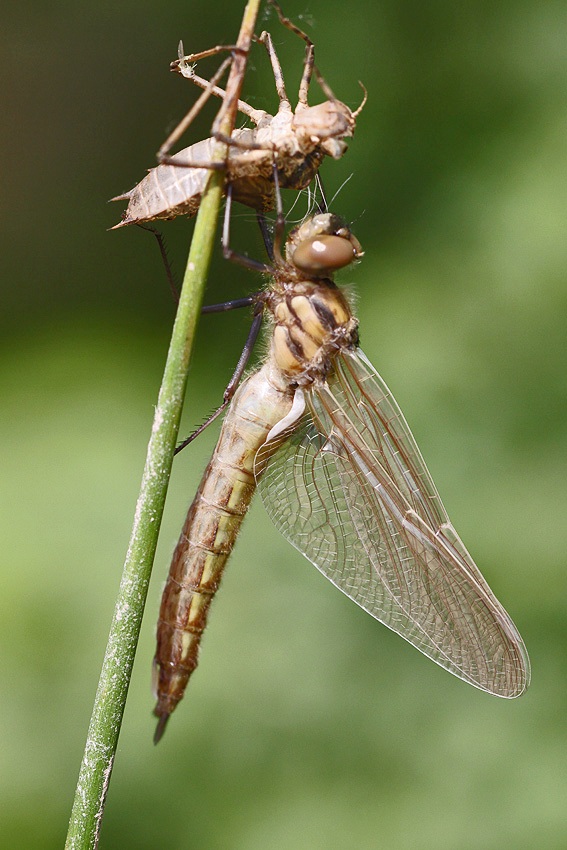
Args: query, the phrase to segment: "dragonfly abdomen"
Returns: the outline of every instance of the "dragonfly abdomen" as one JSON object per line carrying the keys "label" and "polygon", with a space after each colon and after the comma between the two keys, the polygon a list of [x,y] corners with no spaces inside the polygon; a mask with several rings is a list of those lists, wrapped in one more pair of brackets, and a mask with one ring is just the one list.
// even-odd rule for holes
{"label": "dragonfly abdomen", "polygon": [[190,507],[174,553],[162,598],[157,635],[157,649],[155,658],[157,703],[154,713],[160,717],[157,738],[163,731],[166,720],[182,697],[190,675],[197,666],[199,647],[212,599],[219,586],[225,564],[232,550],[256,487],[254,476],[254,459],[272,427],[283,419],[291,407],[293,395],[285,383],[274,382],[273,367],[266,365],[244,383],[236,394],[222,428],[217,446],[202,478],[197,494]]}

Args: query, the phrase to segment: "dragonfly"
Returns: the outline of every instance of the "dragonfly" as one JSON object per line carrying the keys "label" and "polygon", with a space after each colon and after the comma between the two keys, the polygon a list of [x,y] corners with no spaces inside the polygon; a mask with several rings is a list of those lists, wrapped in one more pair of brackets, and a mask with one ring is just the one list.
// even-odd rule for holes
{"label": "dragonfly", "polygon": [[[280,105],[275,115],[252,107],[243,100],[238,100],[238,110],[256,126],[234,129],[230,137],[220,135],[213,126],[213,135],[170,156],[168,152],[188,126],[209,96],[225,97],[224,90],[215,85],[231,60],[225,61],[210,81],[195,74],[194,63],[199,59],[228,48],[218,46],[198,54],[184,56],[182,42],[179,47],[179,58],[171,64],[172,69],[203,89],[200,99],[161,147],[158,156],[159,164],[128,192],[114,197],[113,201],[128,200],[128,205],[121,221],[111,229],[184,215],[191,217],[197,213],[211,168],[219,168],[219,163],[212,162],[213,149],[219,139],[228,145],[226,167],[226,185],[232,185],[233,199],[264,213],[275,208],[275,173],[279,187],[297,190],[305,189],[312,181],[326,155],[338,160],[348,148],[344,139],[354,135],[357,118],[366,103],[366,91],[359,107],[354,111],[337,99],[314,65],[314,44],[304,32],[283,15],[277,3],[272,1],[282,23],[305,41],[306,48],[297,106],[293,109],[286,91],[282,69],[270,34],[265,31],[255,40],[265,45],[271,64]],[[327,100],[314,106],[308,104],[309,87],[314,71]]]}
{"label": "dragonfly", "polygon": [[158,722],[154,741],[159,741],[197,663],[199,648],[211,603],[256,488],[268,513],[278,530],[344,594],[443,668],[477,688],[502,698],[516,698],[526,690],[530,679],[529,656],[515,624],[495,596],[452,525],[405,418],[387,386],[359,347],[358,321],[349,300],[333,280],[334,273],[362,257],[361,247],[342,218],[320,211],[291,231],[281,254],[282,227],[277,224],[271,262],[263,268],[271,274],[269,286],[252,297],[257,317],[266,314],[270,320],[269,352],[263,364],[240,384],[230,403],[216,447],[190,507],[173,558],[161,603],[154,663]]}

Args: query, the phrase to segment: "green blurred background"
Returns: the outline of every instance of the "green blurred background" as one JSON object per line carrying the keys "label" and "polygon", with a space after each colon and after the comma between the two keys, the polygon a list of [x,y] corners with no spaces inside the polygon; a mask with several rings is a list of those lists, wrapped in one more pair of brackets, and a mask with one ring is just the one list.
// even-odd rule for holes
{"label": "green blurred background", "polygon": [[[285,10],[314,36],[319,67],[339,97],[354,107],[363,80],[370,96],[346,158],[323,168],[330,195],[352,174],[333,206],[350,220],[367,253],[362,263],[342,280],[356,283],[364,349],[392,387],[418,440],[455,525],[519,627],[533,659],[533,686],[521,700],[509,703],[478,692],[442,671],[343,597],[275,532],[258,502],[251,511],[211,616],[198,671],[160,746],[154,749],[150,672],[158,598],[181,521],[214,441],[214,427],[176,461],[102,833],[100,848],[232,848],[236,850],[358,848],[461,850],[566,848],[567,840],[565,553],[567,549],[566,420],[567,6],[558,2],[354,2],[286,0]],[[188,51],[235,40],[243,4],[219,0],[124,3],[16,3],[4,8],[1,41],[2,285],[1,437],[2,505],[0,846],[8,848],[61,848],[128,537],[174,310],[154,241],[136,228],[108,234],[123,208],[105,201],[140,180],[161,142],[195,96],[190,84],[167,71],[181,37]],[[181,430],[186,434],[216,406],[247,332],[246,314],[204,318],[190,379],[193,404]],[[215,258],[207,300],[235,297],[257,285],[252,276]],[[256,48],[244,89],[253,105],[273,109],[276,100],[266,57]],[[269,22],[293,93],[299,78],[303,47],[270,16]],[[178,274],[182,272],[192,223],[177,221],[163,225]],[[232,242],[261,257],[253,216],[239,208]],[[212,109],[196,124],[186,144],[208,135]]]}

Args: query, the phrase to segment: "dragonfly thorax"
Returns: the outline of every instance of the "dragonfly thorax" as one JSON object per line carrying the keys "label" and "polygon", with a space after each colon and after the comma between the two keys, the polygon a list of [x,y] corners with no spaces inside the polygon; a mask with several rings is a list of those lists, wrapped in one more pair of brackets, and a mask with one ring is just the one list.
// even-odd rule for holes
{"label": "dragonfly thorax", "polygon": [[272,340],[271,355],[279,370],[299,386],[304,386],[326,377],[331,370],[334,357],[344,348],[350,348],[358,342],[358,321],[353,317],[346,299],[341,291],[330,281],[301,281],[285,292],[273,292],[268,304],[274,318],[275,326]]}

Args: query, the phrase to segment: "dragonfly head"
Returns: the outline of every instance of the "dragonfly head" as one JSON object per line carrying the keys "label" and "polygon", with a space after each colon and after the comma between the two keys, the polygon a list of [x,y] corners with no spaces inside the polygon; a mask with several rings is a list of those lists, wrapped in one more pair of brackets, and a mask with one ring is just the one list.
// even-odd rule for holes
{"label": "dragonfly head", "polygon": [[306,220],[290,233],[286,246],[286,258],[288,262],[305,275],[312,278],[329,277],[336,271],[362,257],[363,252],[360,244],[344,220],[332,213],[320,213]]}

